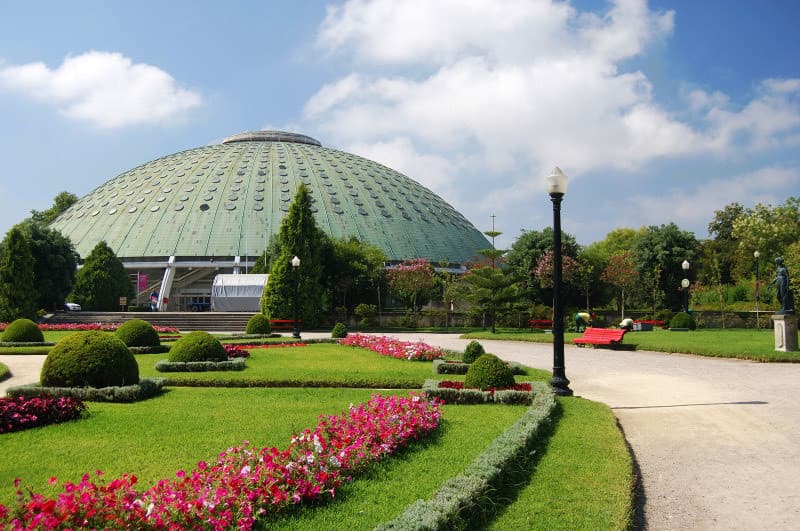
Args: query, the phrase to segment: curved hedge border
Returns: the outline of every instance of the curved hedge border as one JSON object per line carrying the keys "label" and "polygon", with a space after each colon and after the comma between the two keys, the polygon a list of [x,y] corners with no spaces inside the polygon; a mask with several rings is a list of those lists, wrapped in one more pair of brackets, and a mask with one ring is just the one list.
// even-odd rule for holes
{"label": "curved hedge border", "polygon": [[166,378],[142,378],[137,385],[123,386],[116,386],[100,388],[85,387],[81,388],[57,387],[44,387],[36,385],[26,385],[7,388],[6,395],[11,396],[38,397],[45,395],[56,397],[68,397],[77,398],[84,401],[129,403],[144,400],[160,394],[166,382]]}
{"label": "curved hedge border", "polygon": [[556,403],[555,398],[547,384],[543,382],[532,382],[535,402],[520,419],[499,436],[460,474],[447,481],[430,500],[418,500],[408,506],[397,518],[379,525],[375,529],[379,531],[400,530],[444,530],[467,527],[464,517],[490,508],[493,504],[491,492],[502,487],[505,480],[525,461],[531,458],[530,454],[543,428],[548,424]]}
{"label": "curved hedge border", "polygon": [[164,353],[170,351],[170,346],[166,345],[160,345],[158,346],[128,347],[129,351],[134,354],[151,354]]}
{"label": "curved hedge border", "polygon": [[[465,374],[471,365],[463,362],[457,362],[441,360],[433,360],[433,370],[434,374]],[[514,375],[526,375],[525,367],[521,364],[516,362],[508,362],[507,364]]]}
{"label": "curved hedge border", "polygon": [[52,342],[0,342],[0,347],[16,347],[37,346],[53,346],[56,344]]}
{"label": "curved hedge border", "polygon": [[430,379],[426,379],[424,384],[421,390],[429,397],[436,397],[442,399],[448,404],[460,404],[464,405],[473,404],[495,403],[502,404],[522,404],[527,405],[533,402],[538,393],[543,393],[537,387],[534,382],[528,382],[532,386],[531,391],[506,390],[484,391],[477,389],[464,389],[442,388],[438,388],[439,380]]}
{"label": "curved hedge border", "polygon": [[167,360],[161,360],[155,364],[155,369],[160,372],[196,372],[219,371],[240,371],[245,369],[245,358],[236,358],[231,360],[217,362],[213,361],[181,362],[170,362]]}

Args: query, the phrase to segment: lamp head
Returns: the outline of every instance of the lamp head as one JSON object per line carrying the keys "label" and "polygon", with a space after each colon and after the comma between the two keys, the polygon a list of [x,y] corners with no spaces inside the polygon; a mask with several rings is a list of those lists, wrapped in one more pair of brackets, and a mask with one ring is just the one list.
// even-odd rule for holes
{"label": "lamp head", "polygon": [[682,268],[684,271],[688,271],[690,267],[690,264],[687,259],[682,262]]}
{"label": "lamp head", "polygon": [[548,192],[551,196],[558,194],[563,195],[567,192],[568,176],[556,165],[546,178]]}
{"label": "lamp head", "polygon": [[300,259],[296,255],[291,259],[291,263],[292,267],[296,269],[299,268],[300,264]]}
{"label": "lamp head", "polygon": [[760,257],[760,253],[757,249],[753,254],[754,258],[757,259]]}

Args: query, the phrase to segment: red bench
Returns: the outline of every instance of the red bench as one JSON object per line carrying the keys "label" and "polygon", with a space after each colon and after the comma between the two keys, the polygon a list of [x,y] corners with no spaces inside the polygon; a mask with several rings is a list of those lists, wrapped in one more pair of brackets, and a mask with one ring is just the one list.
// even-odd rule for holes
{"label": "red bench", "polygon": [[[278,319],[274,320],[270,320],[270,326],[272,330],[285,330],[289,331],[294,330],[295,322],[294,320],[282,319]],[[303,321],[298,321],[299,326]]]}
{"label": "red bench", "polygon": [[529,321],[531,329],[552,329],[553,321],[549,319],[532,319]]}
{"label": "red bench", "polygon": [[610,346],[611,347],[619,346],[626,332],[624,329],[587,328],[584,332],[583,336],[578,338],[574,338],[573,342],[579,346],[590,345]]}

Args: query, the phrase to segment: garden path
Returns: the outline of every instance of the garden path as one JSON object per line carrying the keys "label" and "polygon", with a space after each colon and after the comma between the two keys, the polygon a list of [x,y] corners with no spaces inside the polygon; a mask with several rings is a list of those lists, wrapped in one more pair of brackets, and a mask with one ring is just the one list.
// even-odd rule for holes
{"label": "garden path", "polygon": [[[800,529],[800,393],[800,364],[774,364],[640,351],[614,351],[603,349],[581,349],[568,345],[565,350],[566,372],[575,395],[608,404],[614,412],[635,455],[642,477],[644,500],[644,519],[649,530],[711,530]],[[486,349],[504,359],[547,370],[552,368],[552,345],[504,341],[482,341]],[[44,356],[0,356],[0,361],[10,367],[14,377],[0,383],[0,395],[8,386],[37,381]],[[391,333],[400,340],[421,341],[462,351],[468,342],[448,334]],[[330,337],[326,334],[303,333],[304,337]]]}

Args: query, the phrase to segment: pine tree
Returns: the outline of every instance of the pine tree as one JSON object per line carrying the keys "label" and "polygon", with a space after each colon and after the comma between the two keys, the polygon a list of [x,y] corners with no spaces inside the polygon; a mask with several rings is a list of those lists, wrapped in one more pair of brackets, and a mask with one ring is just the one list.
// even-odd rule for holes
{"label": "pine tree", "polygon": [[[261,311],[271,319],[294,319],[294,309],[296,282],[299,295],[299,315],[304,328],[313,328],[319,324],[325,307],[324,292],[322,284],[323,272],[322,255],[330,244],[327,235],[318,227],[311,211],[311,198],[305,185],[300,185],[287,214],[281,223],[278,235],[280,254],[272,263],[270,275],[261,300]],[[300,260],[299,271],[294,271],[290,261],[296,255]]]}
{"label": "pine tree", "polygon": [[127,297],[130,301],[134,296],[133,285],[121,262],[109,246],[104,241],[100,241],[85,259],[83,267],[76,273],[76,280],[72,295],[74,301],[81,305],[84,310],[95,310],[106,311],[118,309],[120,297]]}
{"label": "pine tree", "polygon": [[0,260],[0,320],[8,322],[18,318],[25,318],[34,319],[36,315],[36,309],[37,293],[35,288],[34,269],[34,261],[28,240],[19,227],[14,227],[8,233],[2,244],[3,254]]}

